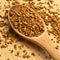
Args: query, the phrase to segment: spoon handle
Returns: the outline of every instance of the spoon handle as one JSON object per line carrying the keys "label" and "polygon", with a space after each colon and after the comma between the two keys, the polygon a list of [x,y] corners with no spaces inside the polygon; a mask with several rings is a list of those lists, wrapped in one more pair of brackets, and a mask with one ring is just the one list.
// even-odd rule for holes
{"label": "spoon handle", "polygon": [[38,38],[38,42],[37,40],[39,46],[41,47],[41,46],[46,49],[49,54],[56,60],[60,60],[60,52],[57,51],[52,44],[52,43],[48,36],[46,34],[43,38],[39,39]]}

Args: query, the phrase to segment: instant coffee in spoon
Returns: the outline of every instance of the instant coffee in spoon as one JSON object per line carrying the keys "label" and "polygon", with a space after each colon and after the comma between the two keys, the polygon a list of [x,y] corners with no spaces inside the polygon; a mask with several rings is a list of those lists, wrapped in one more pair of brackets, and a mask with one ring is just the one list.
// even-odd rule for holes
{"label": "instant coffee in spoon", "polygon": [[27,10],[27,7],[23,6],[15,5],[17,6],[14,6],[11,8],[9,13],[10,21],[13,27],[20,33],[21,33],[26,36],[31,37],[37,36],[41,35],[44,31],[44,26],[42,20],[36,15],[38,14],[36,14],[30,9],[28,8]]}

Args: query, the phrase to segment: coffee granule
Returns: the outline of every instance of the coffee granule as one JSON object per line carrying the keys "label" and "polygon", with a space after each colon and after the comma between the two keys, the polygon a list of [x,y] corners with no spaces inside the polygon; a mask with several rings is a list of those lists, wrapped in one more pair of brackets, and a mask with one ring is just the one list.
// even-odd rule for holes
{"label": "coffee granule", "polygon": [[2,41],[0,37],[0,39],[0,44]]}
{"label": "coffee granule", "polygon": [[17,47],[21,50],[23,48],[20,46]]}
{"label": "coffee granule", "polygon": [[14,55],[18,57],[19,57],[19,51],[17,51],[18,52]]}
{"label": "coffee granule", "polygon": [[11,60],[9,58],[6,60]]}
{"label": "coffee granule", "polygon": [[23,50],[24,54],[26,51],[27,50]]}
{"label": "coffee granule", "polygon": [[11,54],[12,52],[13,54],[13,50],[9,50]]}
{"label": "coffee granule", "polygon": [[5,21],[0,21],[0,27],[3,27],[5,25],[4,22]]}
{"label": "coffee granule", "polygon": [[11,3],[13,4],[11,5],[16,5],[20,3],[16,1],[15,1]]}
{"label": "coffee granule", "polygon": [[31,55],[34,56],[35,56],[35,53],[32,52]]}
{"label": "coffee granule", "polygon": [[21,57],[26,58],[30,58],[32,56],[25,54]]}
{"label": "coffee granule", "polygon": [[1,53],[0,56],[1,58]]}
{"label": "coffee granule", "polygon": [[57,44],[58,42],[59,44],[60,40],[57,40]]}
{"label": "coffee granule", "polygon": [[14,7],[10,10],[9,17],[10,15],[10,20],[13,26],[16,30],[19,30],[17,31],[25,35],[26,36],[33,37],[34,36],[38,36],[42,33],[44,32],[44,28],[43,23],[39,17],[30,9],[24,6],[16,6],[18,7]]}
{"label": "coffee granule", "polygon": [[54,47],[58,50],[59,46]]}
{"label": "coffee granule", "polygon": [[25,57],[30,58],[30,56],[28,55]]}
{"label": "coffee granule", "polygon": [[38,0],[36,1],[40,1],[42,0]]}
{"label": "coffee granule", "polygon": [[7,45],[1,45],[1,48],[5,48],[9,46]]}
{"label": "coffee granule", "polygon": [[28,1],[34,1],[32,0],[22,0],[27,2]]}
{"label": "coffee granule", "polygon": [[25,54],[24,56],[23,54],[23,58],[26,58]]}
{"label": "coffee granule", "polygon": [[15,51],[17,48],[16,43],[14,46]]}

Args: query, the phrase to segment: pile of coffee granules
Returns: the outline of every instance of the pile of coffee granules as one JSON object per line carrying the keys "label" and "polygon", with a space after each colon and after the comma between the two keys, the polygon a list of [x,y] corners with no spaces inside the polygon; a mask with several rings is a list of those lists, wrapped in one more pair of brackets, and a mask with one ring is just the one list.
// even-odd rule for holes
{"label": "pile of coffee granules", "polygon": [[19,5],[21,6],[18,5],[13,7],[12,8],[9,13],[10,20],[14,28],[20,32],[21,33],[25,35],[26,36],[33,37],[34,36],[38,36],[42,33],[44,32],[44,26],[42,21],[37,14],[36,14],[30,9],[25,6]]}

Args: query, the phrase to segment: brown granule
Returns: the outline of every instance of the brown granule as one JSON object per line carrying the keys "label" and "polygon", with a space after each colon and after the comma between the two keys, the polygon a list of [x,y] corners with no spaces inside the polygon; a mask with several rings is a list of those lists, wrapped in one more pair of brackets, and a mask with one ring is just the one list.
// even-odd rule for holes
{"label": "brown granule", "polygon": [[6,9],[5,14],[2,18],[4,19],[8,19],[8,9],[7,11]]}
{"label": "brown granule", "polygon": [[8,41],[7,39],[6,43],[8,44],[12,44],[13,43],[12,40],[10,40]]}
{"label": "brown granule", "polygon": [[32,52],[31,55],[34,56],[35,56],[35,53]]}
{"label": "brown granule", "polygon": [[24,54],[26,51],[27,50],[23,50]]}
{"label": "brown granule", "polygon": [[15,52],[13,50],[9,50],[11,54],[12,53]]}
{"label": "brown granule", "polygon": [[7,45],[1,45],[1,48],[5,48],[9,46]]}
{"label": "brown granule", "polygon": [[55,0],[47,0],[52,4],[54,1]]}
{"label": "brown granule", "polygon": [[28,55],[25,57],[30,58],[30,56]]}
{"label": "brown granule", "polygon": [[9,58],[6,60],[11,60]]}
{"label": "brown granule", "polygon": [[2,35],[4,38],[8,38],[9,33],[10,32],[4,29],[2,31]]}
{"label": "brown granule", "polygon": [[5,0],[8,1],[12,1],[10,0]]}
{"label": "brown granule", "polygon": [[51,40],[53,40],[52,38]]}
{"label": "brown granule", "polygon": [[49,60],[50,59],[53,57],[49,56]]}
{"label": "brown granule", "polygon": [[23,54],[23,58],[26,58],[25,54],[24,56]]}
{"label": "brown granule", "polygon": [[14,46],[15,51],[17,48],[16,43]]}
{"label": "brown granule", "polygon": [[30,58],[30,55],[28,55],[24,54],[23,57],[24,58]]}
{"label": "brown granule", "polygon": [[58,50],[59,46],[54,47]]}
{"label": "brown granule", "polygon": [[55,42],[59,43],[60,41],[58,40]]}
{"label": "brown granule", "polygon": [[22,49],[24,46],[22,43],[21,45]]}
{"label": "brown granule", "polygon": [[33,7],[34,9],[35,2],[33,1],[29,1],[28,4],[29,7]]}
{"label": "brown granule", "polygon": [[32,0],[22,0],[25,1],[34,1]]}
{"label": "brown granule", "polygon": [[[33,37],[34,36],[38,36],[44,32],[44,28],[43,23],[39,17],[30,9],[25,6],[21,6],[21,7],[17,5],[18,6],[14,8],[14,7],[10,10],[9,17],[10,15],[10,20],[13,26],[16,30],[19,30],[17,31],[25,35],[26,36]],[[24,18],[24,19],[23,20],[23,18]]]}
{"label": "brown granule", "polygon": [[40,1],[42,0],[38,0],[36,1]]}
{"label": "brown granule", "polygon": [[17,47],[20,49],[22,49],[22,47],[20,46]]}
{"label": "brown granule", "polygon": [[29,58],[30,56],[26,53],[28,52],[25,52],[22,57],[25,58]]}
{"label": "brown granule", "polygon": [[13,4],[11,5],[16,5],[20,3],[16,1],[15,1],[11,3]]}
{"label": "brown granule", "polygon": [[0,56],[1,58],[1,53]]}
{"label": "brown granule", "polygon": [[2,40],[0,37],[0,42],[1,44]]}
{"label": "brown granule", "polygon": [[45,56],[45,58],[48,58],[48,56]]}
{"label": "brown granule", "polygon": [[19,51],[17,51],[18,52],[14,55],[18,57],[19,57]]}
{"label": "brown granule", "polygon": [[4,21],[0,21],[0,27],[3,27],[5,25]]}

